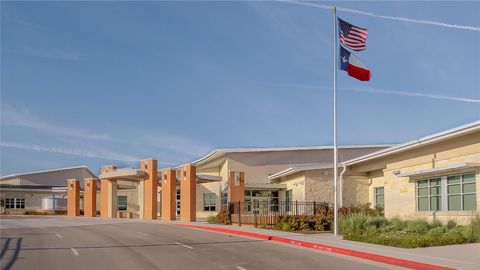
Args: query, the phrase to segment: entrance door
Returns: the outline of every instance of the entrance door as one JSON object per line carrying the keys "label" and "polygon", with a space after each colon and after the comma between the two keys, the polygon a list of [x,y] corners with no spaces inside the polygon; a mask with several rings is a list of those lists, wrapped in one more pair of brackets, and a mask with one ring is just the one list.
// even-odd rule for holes
{"label": "entrance door", "polygon": [[179,217],[180,217],[180,189],[177,189],[176,192],[176,216]]}

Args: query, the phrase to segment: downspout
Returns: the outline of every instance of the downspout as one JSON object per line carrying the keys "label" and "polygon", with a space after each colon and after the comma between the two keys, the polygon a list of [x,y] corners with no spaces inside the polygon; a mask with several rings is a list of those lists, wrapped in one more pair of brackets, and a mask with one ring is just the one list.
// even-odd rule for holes
{"label": "downspout", "polygon": [[339,204],[340,208],[343,207],[343,176],[346,171],[346,166],[344,162],[343,164],[343,169],[341,173],[340,174],[340,200]]}

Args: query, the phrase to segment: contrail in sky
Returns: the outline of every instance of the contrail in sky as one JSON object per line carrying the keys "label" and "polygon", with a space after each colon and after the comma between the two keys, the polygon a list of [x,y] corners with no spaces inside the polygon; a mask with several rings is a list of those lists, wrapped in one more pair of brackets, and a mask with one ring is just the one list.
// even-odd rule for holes
{"label": "contrail in sky", "polygon": [[[373,17],[377,18],[394,20],[407,22],[421,24],[433,25],[443,27],[475,31],[480,31],[480,27],[463,25],[451,24],[441,22],[426,20],[415,19],[400,17],[381,15],[364,11],[352,9],[347,8],[337,7],[337,10],[345,12],[351,13]],[[284,0],[276,0],[279,2],[308,6],[324,9],[332,10],[333,7],[328,5],[319,4],[307,2],[303,2]]]}
{"label": "contrail in sky", "polygon": [[[425,98],[445,100],[461,102],[472,103],[480,103],[480,99],[467,98],[463,97],[452,96],[448,96],[433,94],[416,92],[412,92],[395,90],[391,90],[375,88],[361,88],[343,87],[339,87],[339,91],[361,92],[365,93],[382,94],[393,95],[406,96],[421,97]],[[271,86],[276,87],[281,87],[310,89],[329,90],[333,87],[319,86],[307,85],[291,83],[275,83],[259,81],[252,81],[251,83]]]}

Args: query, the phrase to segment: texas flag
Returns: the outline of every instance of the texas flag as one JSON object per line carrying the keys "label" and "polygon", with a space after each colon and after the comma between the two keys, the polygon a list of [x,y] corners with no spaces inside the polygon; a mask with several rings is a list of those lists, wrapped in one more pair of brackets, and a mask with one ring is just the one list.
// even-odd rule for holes
{"label": "texas flag", "polygon": [[346,71],[347,71],[348,75],[357,79],[361,81],[369,81],[371,77],[371,73],[365,65],[363,65],[357,57],[352,53],[351,53],[342,46],[340,46],[340,69]]}

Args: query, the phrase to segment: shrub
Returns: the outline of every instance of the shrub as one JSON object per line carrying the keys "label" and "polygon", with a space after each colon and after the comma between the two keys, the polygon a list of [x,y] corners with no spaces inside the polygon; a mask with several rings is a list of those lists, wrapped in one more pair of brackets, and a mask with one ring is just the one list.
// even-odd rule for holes
{"label": "shrub", "polygon": [[214,216],[212,215],[207,218],[207,222],[210,224],[216,224],[218,223],[217,216]]}
{"label": "shrub", "polygon": [[447,228],[450,229],[451,229],[457,226],[457,223],[453,220],[449,220],[447,223]]}
{"label": "shrub", "polygon": [[370,217],[360,213],[355,214],[348,214],[340,219],[340,227],[345,239],[398,247],[410,248],[471,243],[480,241],[480,218],[478,217],[472,220],[470,224],[466,226],[459,226],[452,222],[444,226],[438,221],[430,224],[424,220],[419,219],[415,220],[403,221],[397,218],[387,220],[381,217]]}
{"label": "shrub", "polygon": [[359,213],[370,216],[383,216],[383,209],[381,208],[372,208],[370,207],[370,203],[365,203],[367,204],[354,204],[350,206],[346,207],[341,207],[339,210],[339,216],[344,216],[350,214],[355,214]]}
{"label": "shrub", "polygon": [[463,234],[469,241],[473,243],[475,242],[480,243],[480,215],[477,215],[476,217],[471,220],[469,225],[465,226]]}
{"label": "shrub", "polygon": [[321,231],[330,230],[333,219],[333,212],[329,211],[325,211],[324,213],[319,213],[315,216],[311,215],[281,216],[276,216],[274,228],[278,230],[289,231]]}
{"label": "shrub", "polygon": [[374,227],[378,229],[379,228],[388,225],[388,220],[382,216],[370,216],[372,217],[368,217],[364,224],[365,227]]}
{"label": "shrub", "polygon": [[360,236],[363,232],[363,228],[364,224],[367,220],[368,216],[362,213],[352,213],[346,215],[340,219],[339,226],[341,232],[349,237],[356,237]]}
{"label": "shrub", "polygon": [[406,222],[406,226],[405,230],[408,232],[420,234],[424,234],[425,233],[430,229],[427,221],[420,219],[416,219],[418,220],[410,220]]}
{"label": "shrub", "polygon": [[48,215],[48,213],[46,212],[38,212],[35,210],[27,210],[22,214],[27,215]]}
{"label": "shrub", "polygon": [[227,225],[231,224],[231,217],[229,209],[225,207],[220,210],[216,217],[216,223],[220,224],[224,224]]}

